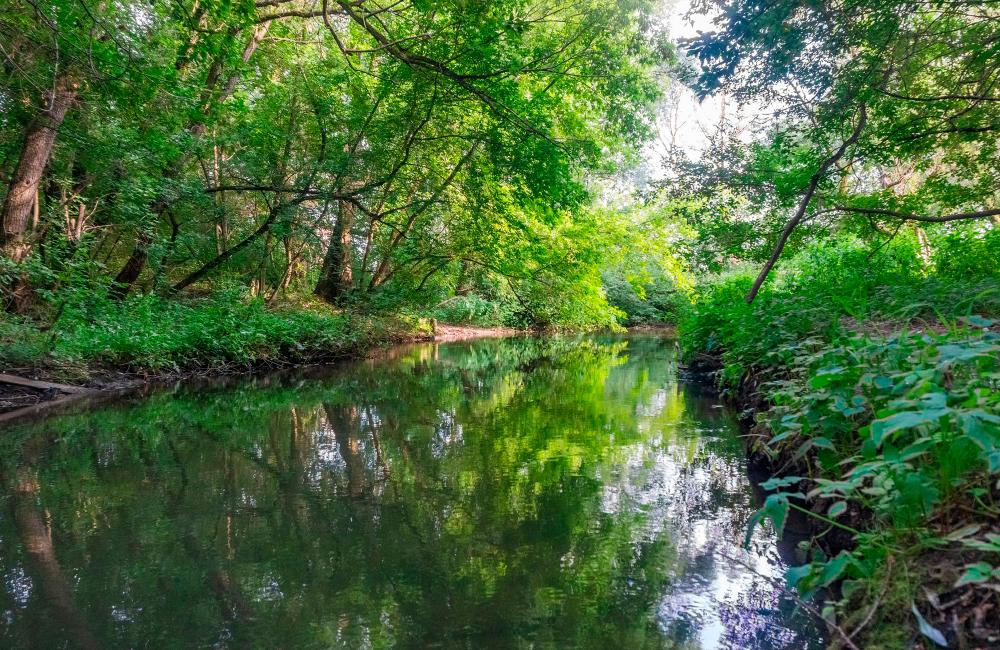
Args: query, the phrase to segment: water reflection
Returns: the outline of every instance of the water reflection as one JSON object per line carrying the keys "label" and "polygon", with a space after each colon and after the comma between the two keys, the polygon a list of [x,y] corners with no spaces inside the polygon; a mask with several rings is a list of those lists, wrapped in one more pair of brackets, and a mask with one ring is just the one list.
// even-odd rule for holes
{"label": "water reflection", "polygon": [[623,339],[531,338],[405,348],[382,359],[348,365],[314,378],[271,378],[224,388],[185,388],[89,413],[66,415],[7,431],[0,446],[4,502],[0,522],[0,642],[13,646],[426,647],[576,647],[767,648],[820,646],[818,632],[767,580],[782,571],[774,540],[761,535],[754,553],[740,551],[745,522],[755,505],[731,414],[678,385],[671,344],[652,336]]}

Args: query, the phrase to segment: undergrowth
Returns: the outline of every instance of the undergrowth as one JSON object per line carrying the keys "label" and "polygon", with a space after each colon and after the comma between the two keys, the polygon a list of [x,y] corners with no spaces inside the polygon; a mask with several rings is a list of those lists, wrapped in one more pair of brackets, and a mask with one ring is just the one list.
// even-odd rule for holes
{"label": "undergrowth", "polygon": [[747,273],[734,272],[706,282],[680,329],[688,360],[710,357],[722,360],[716,381],[729,395],[770,406],[756,415],[755,452],[771,457],[778,476],[763,486],[771,492],[750,523],[746,541],[762,519],[771,519],[780,531],[793,509],[816,521],[818,534],[808,548],[808,562],[788,571],[788,583],[806,598],[825,590],[832,598],[824,613],[848,647],[865,637],[868,647],[895,647],[912,628],[935,643],[1000,643],[996,623],[1000,600],[1000,358],[1000,284],[992,273],[972,274],[966,266],[960,278],[922,268],[903,245],[876,257],[859,245],[844,242],[814,246],[790,261],[751,306],[742,300],[754,277]]}
{"label": "undergrowth", "polygon": [[140,373],[219,369],[235,366],[273,365],[329,359],[420,331],[421,325],[416,318],[366,316],[336,310],[318,302],[304,302],[267,307],[262,300],[249,298],[238,292],[221,292],[206,297],[168,300],[152,295],[133,297],[121,302],[91,295],[78,300],[61,293],[61,302],[52,305],[43,322],[8,315],[0,317],[0,365],[5,368],[44,367],[56,374],[81,375],[94,368]]}

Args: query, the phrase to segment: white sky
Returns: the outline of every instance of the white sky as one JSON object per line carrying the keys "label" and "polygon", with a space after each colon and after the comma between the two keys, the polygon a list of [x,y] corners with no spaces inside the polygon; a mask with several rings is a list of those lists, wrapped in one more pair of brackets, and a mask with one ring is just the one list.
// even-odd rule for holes
{"label": "white sky", "polygon": [[[672,82],[666,93],[657,123],[657,138],[646,147],[643,157],[646,163],[645,176],[650,180],[661,178],[664,174],[662,158],[671,144],[678,146],[697,160],[708,144],[711,134],[715,132],[723,119],[749,130],[751,122],[763,111],[760,107],[755,109],[737,106],[733,100],[722,95],[714,95],[699,102],[693,93],[679,82]],[[664,0],[664,12],[671,40],[696,36],[699,31],[713,31],[710,15],[685,16],[691,7],[691,0]]]}
{"label": "white sky", "polygon": [[[700,150],[706,143],[707,135],[717,127],[722,106],[719,97],[710,97],[699,103],[692,92],[681,84],[677,83],[667,90],[674,105],[666,107],[666,114],[662,116],[658,124],[659,142],[654,144],[654,150],[662,154],[671,141],[693,153]],[[687,17],[687,13],[690,9],[690,0],[665,0],[669,33],[672,40],[696,36],[699,31],[708,31],[712,30],[711,17],[703,14]]]}

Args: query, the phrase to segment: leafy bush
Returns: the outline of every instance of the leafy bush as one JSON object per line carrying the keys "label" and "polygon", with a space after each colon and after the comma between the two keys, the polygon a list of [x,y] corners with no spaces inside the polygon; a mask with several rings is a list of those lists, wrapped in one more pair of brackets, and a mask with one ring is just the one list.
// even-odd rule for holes
{"label": "leafy bush", "polygon": [[687,356],[707,353],[720,356],[725,368],[720,378],[723,388],[734,389],[751,369],[758,373],[782,372],[794,361],[796,346],[813,340],[829,342],[873,323],[887,322],[892,327],[918,327],[975,315],[1000,314],[1000,281],[992,279],[960,283],[935,276],[926,276],[917,252],[905,241],[874,254],[855,239],[814,244],[780,265],[774,279],[769,281],[751,306],[743,301],[758,269],[739,269],[705,279],[698,289],[697,298],[681,319],[680,336]]}
{"label": "leafy bush", "polygon": [[687,296],[679,291],[667,277],[656,278],[638,292],[634,284],[618,273],[605,273],[602,277],[604,289],[609,304],[625,314],[624,325],[629,326],[668,323],[675,323],[687,302]]}
{"label": "leafy bush", "polygon": [[[810,247],[786,263],[751,306],[742,301],[753,276],[741,272],[713,278],[701,288],[681,327],[687,358],[706,353],[721,358],[720,386],[731,392],[752,380],[771,407],[756,418],[764,441],[757,448],[799,474],[772,479],[764,487],[773,490],[749,526],[769,517],[780,530],[793,508],[821,520],[825,527],[847,533],[852,546],[831,558],[815,547],[811,563],[789,570],[788,581],[807,596],[844,579],[839,615],[859,611],[857,598],[877,599],[889,559],[911,559],[930,550],[952,553],[954,563],[965,567],[956,585],[996,584],[1000,574],[992,538],[973,524],[996,520],[1000,481],[1000,336],[994,316],[1000,313],[1000,286],[995,279],[974,276],[962,280],[927,274],[918,256],[902,246],[877,263],[854,242],[834,242]],[[898,604],[905,613],[924,576],[918,568],[906,581],[896,577],[896,602],[884,604],[882,616],[892,617]],[[963,559],[970,549],[981,552],[974,563]]]}
{"label": "leafy bush", "polygon": [[476,294],[468,294],[450,298],[438,304],[432,311],[433,317],[440,321],[447,323],[479,326],[483,327],[508,326],[516,324],[517,307],[508,301],[498,300],[489,300]]}
{"label": "leafy bush", "polygon": [[881,248],[874,250],[859,240],[845,237],[817,242],[807,247],[781,265],[774,280],[774,292],[794,295],[809,293],[818,295],[835,302],[834,306],[851,315],[861,315],[871,308],[870,300],[875,290],[881,287],[895,287],[909,285],[923,277],[924,270],[913,238],[897,237]]}
{"label": "leafy bush", "polygon": [[1000,278],[1000,228],[991,228],[985,231],[975,225],[967,225],[963,228],[957,228],[935,243],[933,259],[937,273],[945,278],[967,282],[975,279]]}
{"label": "leafy bush", "polygon": [[0,368],[13,368],[30,365],[46,351],[46,336],[28,319],[0,311]]}
{"label": "leafy bush", "polygon": [[[802,475],[772,479],[763,486],[773,491],[750,525],[768,517],[780,528],[792,507],[850,534],[853,546],[831,558],[815,548],[811,562],[788,571],[788,582],[806,597],[841,580],[843,600],[826,614],[850,619],[862,599],[870,601],[885,588],[888,561],[914,563],[903,577],[895,577],[894,601],[884,602],[881,616],[891,618],[913,601],[928,577],[917,558],[932,550],[959,568],[959,578],[943,590],[978,584],[988,589],[1000,579],[998,539],[981,528],[1000,514],[995,506],[1000,468],[1000,393],[995,382],[1000,370],[1000,334],[978,328],[995,322],[973,318],[969,324],[944,334],[896,335],[886,339],[855,335],[836,345],[818,345],[814,351],[801,350],[790,366],[790,378],[771,383],[765,390],[774,406],[761,418],[772,435],[763,449],[777,457],[791,460]],[[811,510],[795,504],[802,498],[810,499]]]}

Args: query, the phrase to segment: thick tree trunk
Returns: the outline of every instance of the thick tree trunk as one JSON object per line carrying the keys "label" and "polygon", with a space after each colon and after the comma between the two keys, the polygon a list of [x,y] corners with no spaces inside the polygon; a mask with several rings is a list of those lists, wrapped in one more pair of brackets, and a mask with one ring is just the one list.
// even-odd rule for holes
{"label": "thick tree trunk", "polygon": [[124,298],[127,294],[144,269],[148,259],[149,247],[152,242],[151,234],[141,231],[137,235],[135,247],[124,265],[115,278],[111,293],[116,298]]}
{"label": "thick tree trunk", "polygon": [[44,99],[46,107],[27,127],[21,154],[2,207],[2,228],[0,232],[0,247],[6,255],[16,262],[22,262],[31,250],[31,243],[28,237],[29,220],[36,205],[40,181],[51,156],[57,132],[77,94],[78,84],[64,73],[56,79],[53,89],[47,92]]}
{"label": "thick tree trunk", "polygon": [[328,249],[325,256],[320,277],[314,292],[317,296],[330,303],[334,303],[340,300],[353,289],[353,247],[351,236],[355,206],[347,202],[341,202],[339,208],[339,215],[333,231]]}

